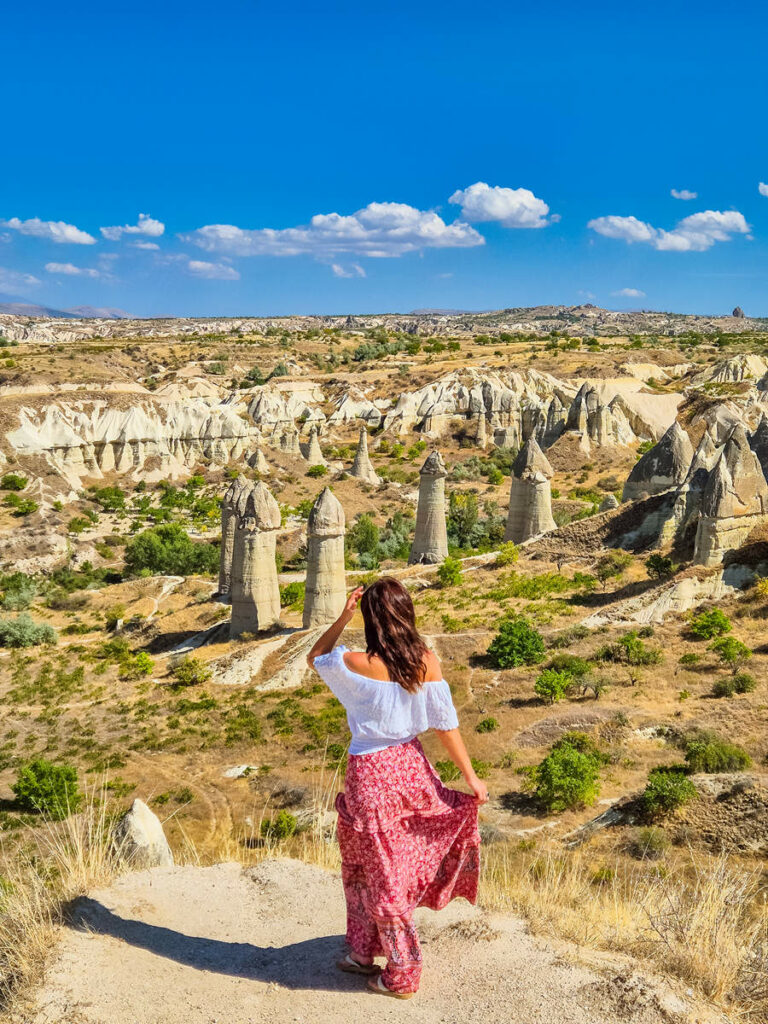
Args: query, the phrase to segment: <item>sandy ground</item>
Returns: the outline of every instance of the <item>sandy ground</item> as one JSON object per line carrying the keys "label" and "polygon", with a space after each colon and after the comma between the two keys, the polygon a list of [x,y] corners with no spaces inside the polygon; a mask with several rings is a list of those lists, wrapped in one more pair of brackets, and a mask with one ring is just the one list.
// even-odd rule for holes
{"label": "sandy ground", "polygon": [[62,929],[56,959],[24,1024],[286,1024],[359,1024],[369,1015],[382,1022],[416,1021],[424,1024],[678,1024],[719,1020],[638,971],[627,961],[603,957],[599,970],[578,964],[572,948],[533,939],[520,919],[484,913],[459,900],[440,913],[418,912],[426,964],[420,992],[412,1001],[398,1001],[366,992],[364,979],[339,973],[333,963],[343,948],[344,908],[339,877],[296,861],[273,860],[245,870],[235,863],[206,868],[186,866],[133,873],[77,902],[70,925]]}

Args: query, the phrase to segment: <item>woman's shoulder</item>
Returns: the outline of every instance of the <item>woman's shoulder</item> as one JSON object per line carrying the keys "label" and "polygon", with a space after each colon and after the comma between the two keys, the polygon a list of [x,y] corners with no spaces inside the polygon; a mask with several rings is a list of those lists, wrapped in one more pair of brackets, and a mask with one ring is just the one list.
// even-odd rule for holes
{"label": "woman's shoulder", "polygon": [[424,661],[426,672],[424,681],[440,681],[443,679],[441,663],[434,651],[427,649]]}
{"label": "woman's shoulder", "polygon": [[343,662],[348,670],[362,676],[380,681],[388,681],[388,676],[386,667],[379,657],[370,657],[366,652],[345,650],[343,654]]}

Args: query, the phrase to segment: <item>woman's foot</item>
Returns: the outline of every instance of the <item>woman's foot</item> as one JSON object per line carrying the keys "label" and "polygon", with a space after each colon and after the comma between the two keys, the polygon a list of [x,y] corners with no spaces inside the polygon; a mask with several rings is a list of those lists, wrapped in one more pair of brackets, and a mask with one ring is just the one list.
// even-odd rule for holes
{"label": "woman's foot", "polygon": [[408,999],[414,996],[415,992],[396,992],[388,988],[383,981],[380,975],[378,977],[370,979],[367,984],[368,988],[375,993],[384,995],[400,999]]}
{"label": "woman's foot", "polygon": [[380,973],[381,968],[372,962],[366,963],[360,961],[348,954],[336,963],[337,968],[343,972],[372,976]]}

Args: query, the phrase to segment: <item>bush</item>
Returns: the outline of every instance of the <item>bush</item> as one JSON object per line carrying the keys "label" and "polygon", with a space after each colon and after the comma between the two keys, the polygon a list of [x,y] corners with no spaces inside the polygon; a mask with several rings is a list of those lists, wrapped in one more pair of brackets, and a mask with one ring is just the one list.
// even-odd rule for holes
{"label": "bush", "polygon": [[0,489],[10,491],[18,492],[24,490],[28,483],[28,479],[21,475],[13,473],[5,473],[0,480]]}
{"label": "bush", "polygon": [[684,766],[675,767],[658,767],[651,770],[646,787],[640,798],[640,805],[646,816],[652,819],[670,813],[697,796],[697,790],[691,781],[686,777]]}
{"label": "bush", "polygon": [[547,667],[558,672],[565,672],[574,677],[574,681],[579,681],[591,671],[591,664],[586,660],[577,656],[565,653],[558,653],[553,656]]}
{"label": "bush", "polygon": [[745,644],[733,637],[721,636],[707,648],[716,653],[724,665],[729,667],[735,675],[740,665],[752,656],[752,652]]}
{"label": "bush", "polygon": [[659,860],[670,847],[670,841],[662,829],[652,826],[648,826],[635,829],[627,846],[627,853],[639,860]]}
{"label": "bush", "polygon": [[648,576],[653,579],[657,579],[666,578],[674,574],[677,568],[669,557],[654,553],[648,557],[645,562],[645,566]]}
{"label": "bush", "polygon": [[594,803],[599,793],[599,772],[604,759],[592,740],[583,733],[574,732],[565,734],[553,747],[545,759],[529,773],[536,798],[548,811],[553,812],[576,808]]}
{"label": "bush", "polygon": [[493,717],[488,717],[481,720],[475,727],[475,731],[479,733],[487,733],[492,732],[499,728],[499,723],[497,719]]}
{"label": "bush", "polygon": [[679,664],[682,666],[690,666],[698,664],[701,660],[701,655],[694,652],[687,652],[679,657]]}
{"label": "bush", "polygon": [[633,666],[637,666],[658,664],[662,659],[662,651],[656,648],[650,648],[640,639],[638,630],[632,630],[626,634],[614,643],[604,645],[595,652],[594,657],[596,661],[611,661]]}
{"label": "bush", "polygon": [[305,596],[305,583],[302,581],[295,581],[280,587],[280,603],[281,607],[286,607],[297,606],[303,604]]}
{"label": "bush", "polygon": [[105,614],[105,628],[109,631],[114,631],[120,621],[125,619],[126,613],[125,605],[121,604],[116,604],[107,610]]}
{"label": "bush", "polygon": [[154,670],[154,661],[147,652],[141,651],[133,655],[127,656],[120,664],[120,670],[119,675],[121,679],[128,680],[135,680],[152,674]]}
{"label": "bush", "polygon": [[262,820],[260,829],[262,838],[277,840],[281,840],[288,839],[296,833],[298,826],[298,822],[295,816],[286,810],[280,810],[271,820]]}
{"label": "bush", "polygon": [[494,668],[503,669],[540,663],[545,658],[545,647],[542,635],[523,617],[502,622],[487,651]]}
{"label": "bush", "polygon": [[519,557],[519,549],[513,542],[509,541],[502,544],[499,549],[495,564],[499,567],[505,567],[518,561]]}
{"label": "bush", "polygon": [[574,682],[574,678],[569,672],[545,669],[535,681],[534,690],[537,696],[547,703],[553,704],[564,697]]}
{"label": "bush", "polygon": [[28,614],[22,614],[14,618],[0,619],[0,647],[13,648],[23,648],[56,643],[56,631],[49,625],[36,623]]}
{"label": "bush", "polygon": [[77,772],[73,766],[65,765],[55,765],[43,759],[36,759],[21,768],[12,789],[19,807],[24,811],[42,813],[55,820],[63,820],[68,814],[77,810],[82,800],[78,787]]}
{"label": "bush", "polygon": [[618,550],[612,550],[598,560],[594,569],[594,574],[604,587],[608,580],[614,578],[619,578],[629,566],[632,562],[633,558],[631,554]]}
{"label": "bush", "polygon": [[694,773],[719,773],[742,770],[750,766],[751,760],[746,751],[740,746],[726,742],[715,735],[699,739],[694,739],[687,743],[685,751],[685,759],[690,771]]}
{"label": "bush", "polygon": [[736,693],[741,694],[752,692],[756,689],[757,683],[756,679],[748,672],[743,671],[735,673],[732,677],[732,681]]}
{"label": "bush", "polygon": [[212,672],[210,668],[203,662],[199,659],[189,656],[185,656],[172,667],[171,672],[177,686],[189,686],[199,684],[205,682],[211,678]]}
{"label": "bush", "polygon": [[167,523],[146,530],[137,535],[127,546],[125,554],[126,567],[134,574],[144,571],[154,574],[176,575],[185,576],[196,574],[212,574],[218,571],[219,553],[217,546],[206,542],[195,543],[179,524]]}
{"label": "bush", "polygon": [[306,472],[306,476],[312,478],[320,478],[328,474],[328,468],[321,464],[310,466]]}
{"label": "bush", "polygon": [[7,611],[23,611],[30,606],[36,594],[36,584],[34,579],[22,572],[15,572],[5,576],[0,576],[0,607]]}
{"label": "bush", "polygon": [[689,623],[689,633],[697,639],[709,640],[723,635],[731,631],[732,627],[730,620],[720,609],[716,608],[700,613],[692,617]]}
{"label": "bush", "polygon": [[462,565],[459,560],[451,557],[447,557],[440,566],[437,571],[437,577],[442,587],[448,587],[457,585],[461,581],[462,575]]}

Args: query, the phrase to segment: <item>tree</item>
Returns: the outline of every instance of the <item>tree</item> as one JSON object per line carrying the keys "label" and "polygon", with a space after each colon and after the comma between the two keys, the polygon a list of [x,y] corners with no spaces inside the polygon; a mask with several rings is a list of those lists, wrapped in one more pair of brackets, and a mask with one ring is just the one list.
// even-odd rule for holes
{"label": "tree", "polygon": [[358,556],[360,563],[366,568],[375,568],[378,564],[379,530],[372,517],[366,513],[362,513],[347,533],[346,543],[349,550],[354,551]]}
{"label": "tree", "polygon": [[11,648],[24,648],[42,645],[56,644],[56,632],[49,624],[37,624],[28,614],[24,613],[14,618],[0,619],[0,647]]}
{"label": "tree", "polygon": [[723,741],[715,735],[706,735],[701,738],[693,739],[687,745],[685,751],[685,759],[690,771],[696,773],[721,773],[735,771],[740,771],[750,766],[751,760],[747,752],[740,746]]}
{"label": "tree", "polygon": [[552,669],[545,669],[536,680],[534,686],[534,693],[547,703],[553,704],[562,699],[574,682],[573,676],[568,671],[559,671]]}
{"label": "tree", "polygon": [[709,640],[723,635],[731,631],[732,627],[730,620],[718,607],[692,616],[689,623],[689,631],[692,636],[698,639]]}
{"label": "tree", "polygon": [[195,543],[178,523],[166,523],[146,530],[137,535],[126,548],[125,559],[128,570],[134,574],[144,571],[154,574],[178,575],[209,574],[216,572],[218,568],[219,554],[217,546],[206,542]]}
{"label": "tree", "polygon": [[459,548],[465,548],[471,546],[472,537],[479,518],[479,509],[477,496],[471,492],[453,491],[449,497],[449,510],[447,520],[447,526],[448,532]]}
{"label": "tree", "polygon": [[447,557],[440,566],[437,571],[438,579],[442,587],[448,587],[457,585],[461,581],[462,575],[462,565],[459,559]]}
{"label": "tree", "polygon": [[611,550],[599,559],[596,564],[594,570],[594,574],[601,583],[604,589],[608,580],[614,578],[619,578],[633,561],[632,555],[627,552],[619,550]]}
{"label": "tree", "polygon": [[171,670],[176,686],[188,686],[200,684],[209,680],[212,675],[212,671],[202,660],[189,656],[185,656],[176,663]]}
{"label": "tree", "polygon": [[752,651],[744,643],[733,637],[722,636],[709,645],[708,649],[716,653],[725,666],[731,669],[735,675],[743,663],[752,656]]}
{"label": "tree", "polygon": [[583,733],[574,732],[566,734],[556,743],[543,761],[530,772],[530,781],[537,799],[550,813],[592,804],[599,794],[599,771],[605,759],[593,741]]}
{"label": "tree", "polygon": [[666,578],[674,574],[676,568],[671,558],[655,553],[646,558],[645,567],[649,577],[653,579],[657,579]]}
{"label": "tree", "polygon": [[19,807],[24,811],[35,813],[42,813],[54,820],[62,820],[71,813],[77,810],[82,800],[78,787],[77,770],[71,765],[56,765],[44,759],[34,759],[21,768],[12,789]]}
{"label": "tree", "polygon": [[647,817],[653,819],[670,813],[698,795],[695,786],[686,776],[684,767],[679,765],[670,767],[660,766],[651,770],[646,787],[640,797],[641,808]]}
{"label": "tree", "polygon": [[545,655],[545,644],[542,636],[523,616],[502,622],[488,649],[488,654],[494,667],[501,669],[536,664],[542,661]]}

